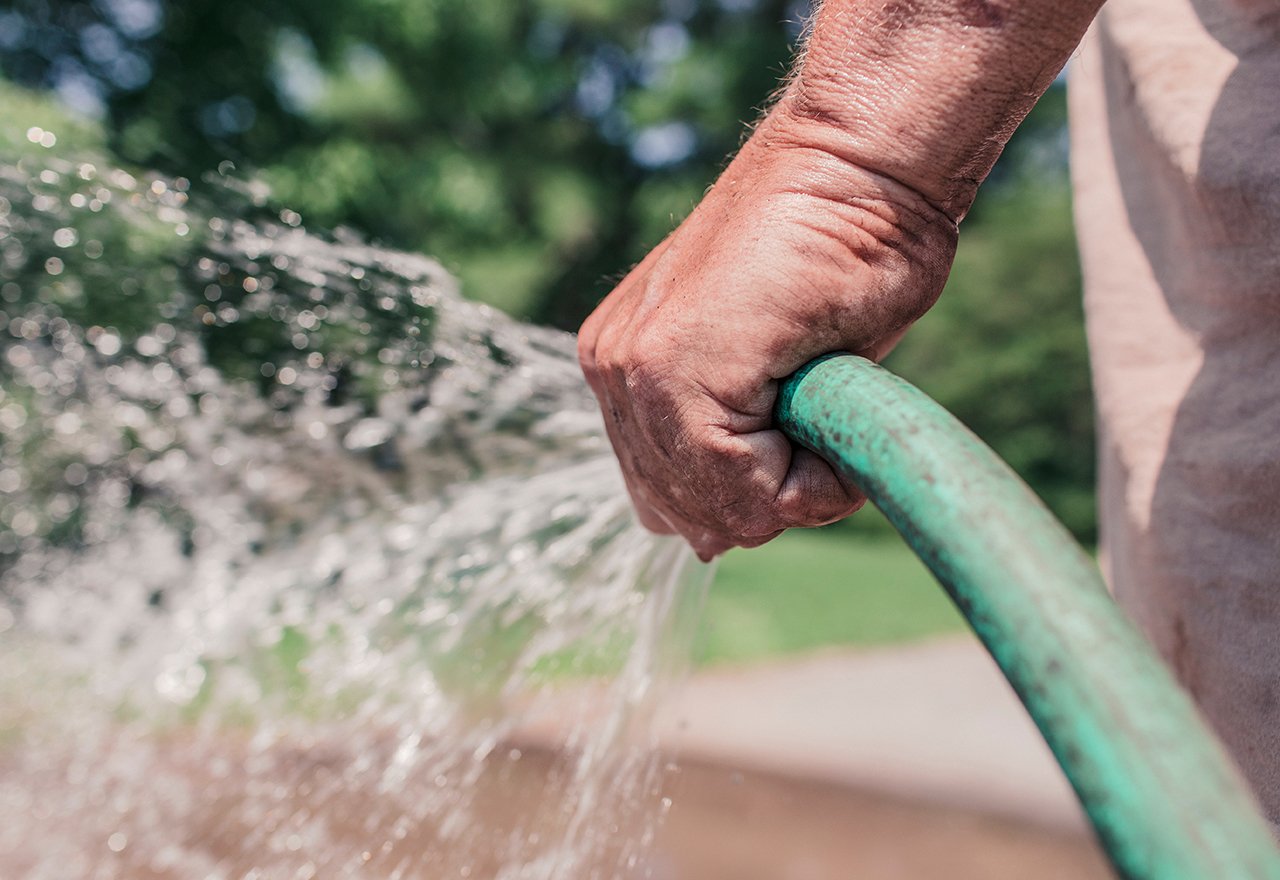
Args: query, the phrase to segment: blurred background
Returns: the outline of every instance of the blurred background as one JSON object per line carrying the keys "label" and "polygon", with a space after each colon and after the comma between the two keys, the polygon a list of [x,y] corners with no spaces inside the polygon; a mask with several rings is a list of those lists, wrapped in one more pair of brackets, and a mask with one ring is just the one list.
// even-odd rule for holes
{"label": "blurred background", "polygon": [[[108,148],[122,163],[196,180],[218,168],[266,182],[276,203],[298,211],[312,228],[351,227],[383,244],[436,256],[462,280],[464,293],[532,321],[573,330],[618,277],[681,220],[730,156],[786,71],[810,8],[802,0],[276,0],[9,0],[0,7],[0,105],[21,130],[24,112],[71,117],[58,134]],[[1092,410],[1069,199],[1064,88],[1056,84],[1013,140],[963,228],[955,271],[943,299],[891,357],[889,366],[925,389],[995,447],[1085,543],[1094,541]],[[961,627],[958,618],[914,558],[873,512],[831,528],[787,536],[767,548],[728,555],[711,594],[699,660],[748,661],[825,645],[893,642]],[[869,586],[850,590],[850,570]]]}
{"label": "blurred background", "polygon": [[[251,181],[256,204],[291,226],[354,232],[379,244],[434,256],[461,280],[463,293],[522,319],[572,331],[619,278],[687,214],[732,154],[787,72],[811,4],[802,0],[0,0],[0,166],[37,147],[108,154],[125,169],[159,171],[195,189],[208,177]],[[716,877],[726,863],[734,880],[837,877],[857,863],[860,877],[1103,877],[1107,871],[1079,837],[1080,823],[1058,773],[979,647],[960,636],[965,625],[920,563],[878,514],[869,510],[833,527],[789,533],[764,548],[727,554],[711,587],[694,651],[699,670],[683,701],[667,708],[683,762],[671,783],[676,805],[657,851],[680,854],[685,876]],[[887,362],[955,413],[1013,466],[1087,547],[1095,542],[1093,420],[1069,190],[1064,86],[1058,82],[1019,130],[964,223],[954,273],[942,298]],[[127,309],[168,295],[84,300],[102,314],[76,314],[79,325],[123,326]],[[135,241],[134,287],[168,284],[144,251]],[[386,321],[373,329],[388,346],[401,328]],[[217,338],[237,341],[252,330],[232,328]],[[1028,831],[1040,820],[1053,834]]]}

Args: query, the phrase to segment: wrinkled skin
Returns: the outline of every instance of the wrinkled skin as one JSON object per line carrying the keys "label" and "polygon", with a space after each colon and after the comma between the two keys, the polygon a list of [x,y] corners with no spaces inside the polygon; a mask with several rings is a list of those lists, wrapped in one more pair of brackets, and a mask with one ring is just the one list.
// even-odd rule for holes
{"label": "wrinkled skin", "polygon": [[956,221],[909,187],[855,165],[824,147],[811,121],[792,115],[780,105],[762,124],[691,215],[614,289],[581,328],[578,351],[585,374],[600,403],[640,521],[652,531],[681,534],[705,561],[735,546],[757,546],[790,527],[824,525],[854,512],[865,500],[814,453],[794,446],[771,424],[778,382],[814,357],[846,350],[879,360],[937,298],[950,268],[956,241]]}

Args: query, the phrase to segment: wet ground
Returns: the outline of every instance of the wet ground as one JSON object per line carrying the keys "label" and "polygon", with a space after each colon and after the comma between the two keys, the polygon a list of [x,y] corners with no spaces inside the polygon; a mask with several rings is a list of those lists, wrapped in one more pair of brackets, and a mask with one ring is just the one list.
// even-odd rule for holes
{"label": "wet ground", "polygon": [[682,757],[675,761],[634,748],[625,767],[595,763],[588,774],[563,746],[592,723],[574,703],[598,704],[591,689],[575,686],[549,699],[541,718],[495,749],[434,751],[428,742],[405,761],[403,734],[355,725],[343,731],[314,722],[274,729],[112,727],[96,746],[18,736],[0,740],[0,880],[303,880],[341,878],[372,880],[927,880],[1104,879],[1110,874],[1043,744],[981,648],[961,639],[869,652],[834,652],[756,668],[702,672],[665,705],[658,738]]}
{"label": "wet ground", "polygon": [[1113,878],[1092,841],[1081,835],[955,810],[909,803],[886,796],[835,786],[793,781],[755,774],[739,774],[718,766],[685,766],[669,786],[675,803],[655,846],[655,878],[697,878],[703,880],[889,880],[1032,878],[1039,880]]}
{"label": "wet ground", "polygon": [[[26,789],[26,810],[46,814],[48,835],[15,839],[0,832],[0,877],[19,879],[34,875],[32,867],[56,845],[63,878],[279,880],[340,877],[435,880],[532,876],[513,871],[512,852],[537,852],[527,841],[562,833],[566,817],[555,806],[572,781],[565,778],[563,762],[553,754],[497,748],[464,802],[449,806],[414,796],[414,784],[383,793],[375,786],[347,782],[353,758],[334,743],[284,747],[237,758],[235,748],[216,759],[172,740],[148,756],[154,762],[138,792],[153,784],[157,799],[148,810],[115,811],[111,785],[65,778],[55,764],[23,766],[0,758],[2,809],[14,809],[14,793]],[[926,806],[836,785],[804,782],[703,763],[668,764],[650,807],[669,797],[672,803],[648,850],[636,849],[645,821],[620,820],[603,805],[586,833],[605,842],[591,864],[562,864],[547,875],[559,880],[652,878],[656,880],[902,880],[907,878],[1081,880],[1111,877],[1094,846],[1083,835],[951,809]],[[639,857],[627,868],[627,851]]]}

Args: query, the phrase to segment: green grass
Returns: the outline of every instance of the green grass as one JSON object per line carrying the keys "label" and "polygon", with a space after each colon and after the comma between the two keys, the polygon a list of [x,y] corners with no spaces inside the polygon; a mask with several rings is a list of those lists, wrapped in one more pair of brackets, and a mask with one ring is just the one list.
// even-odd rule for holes
{"label": "green grass", "polygon": [[837,527],[818,530],[793,530],[757,550],[733,550],[723,559],[708,597],[696,648],[698,664],[752,662],[829,646],[867,646],[894,643],[937,634],[964,631],[965,623],[936,582],[907,546],[894,534],[884,531],[863,532]]}

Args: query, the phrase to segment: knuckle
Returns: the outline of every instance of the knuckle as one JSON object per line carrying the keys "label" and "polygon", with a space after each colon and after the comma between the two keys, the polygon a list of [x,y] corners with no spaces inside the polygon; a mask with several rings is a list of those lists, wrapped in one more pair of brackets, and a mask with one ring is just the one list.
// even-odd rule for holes
{"label": "knuckle", "polygon": [[854,513],[865,503],[865,499],[831,493],[809,494],[796,494],[778,505],[779,520],[792,527],[810,527],[830,524]]}
{"label": "knuckle", "polygon": [[708,562],[737,545],[729,537],[707,533],[704,533],[687,539],[702,562]]}
{"label": "knuckle", "polygon": [[636,355],[625,337],[611,325],[601,330],[594,353],[597,369],[601,374],[623,379],[633,368]]}
{"label": "knuckle", "polygon": [[741,536],[735,543],[736,547],[751,548],[762,546],[782,534],[782,530],[778,530],[770,533],[754,536]]}
{"label": "knuckle", "polygon": [[585,332],[579,335],[577,342],[577,356],[580,367],[585,374],[591,376],[598,374],[597,351],[597,343],[594,335],[587,335]]}

